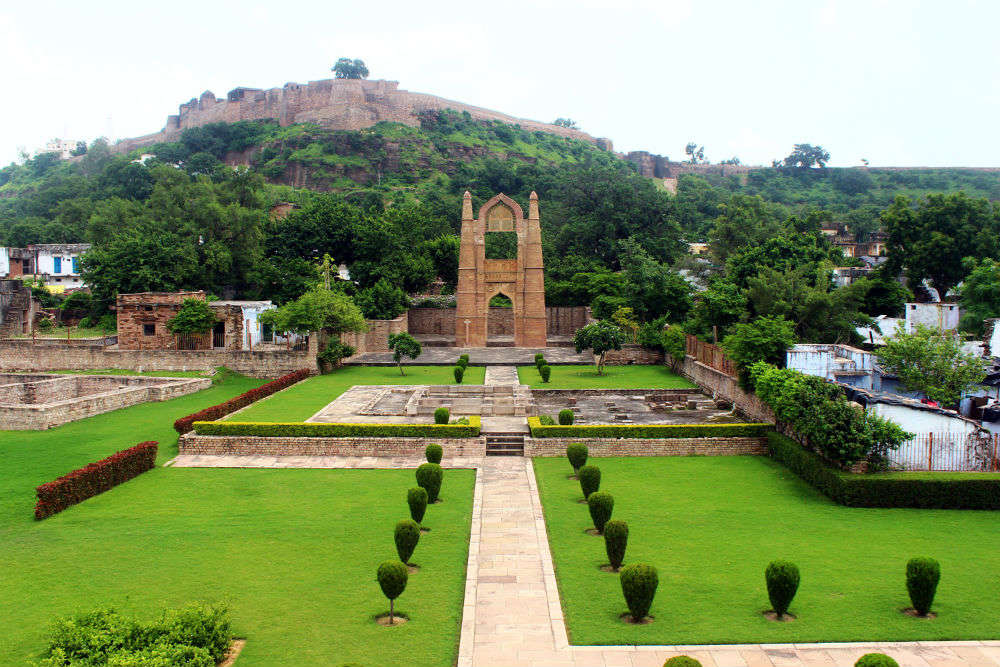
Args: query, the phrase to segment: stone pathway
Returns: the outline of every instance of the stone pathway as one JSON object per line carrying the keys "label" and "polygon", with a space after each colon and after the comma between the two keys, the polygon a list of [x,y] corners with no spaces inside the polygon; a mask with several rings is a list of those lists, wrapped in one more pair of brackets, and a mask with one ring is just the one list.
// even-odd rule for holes
{"label": "stone pathway", "polygon": [[[446,467],[472,467],[478,470],[473,510],[458,667],[660,667],[667,658],[686,654],[699,660],[704,667],[851,667],[863,653],[882,652],[891,655],[903,667],[1000,667],[1000,641],[965,641],[874,643],[771,644],[672,646],[569,646],[539,497],[531,460],[518,457],[466,458],[445,460]],[[181,455],[166,464],[178,467],[230,467],[413,468],[423,462],[422,458],[334,457],[250,457]]]}
{"label": "stone pathway", "polygon": [[503,386],[520,385],[516,367],[509,365],[491,365],[486,367],[485,371],[484,386]]}

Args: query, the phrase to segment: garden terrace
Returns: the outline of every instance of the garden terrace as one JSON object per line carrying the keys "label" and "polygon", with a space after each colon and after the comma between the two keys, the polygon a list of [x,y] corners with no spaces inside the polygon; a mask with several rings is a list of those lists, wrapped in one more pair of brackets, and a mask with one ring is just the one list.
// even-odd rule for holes
{"label": "garden terrace", "polygon": [[[982,573],[1000,567],[1000,538],[995,529],[996,513],[979,511],[849,508],[835,505],[774,460],[762,457],[666,457],[662,458],[591,458],[602,471],[601,488],[615,495],[614,518],[628,521],[630,534],[625,563],[648,562],[660,570],[660,585],[651,611],[655,622],[638,626],[622,624],[618,617],[624,609],[618,577],[598,569],[607,561],[603,541],[584,532],[591,524],[587,509],[579,504],[580,483],[566,477],[570,469],[565,458],[537,458],[534,462],[560,594],[572,644],[667,644],[776,643],[986,639],[998,636],[1000,600],[983,582]],[[931,621],[913,618],[899,611],[909,605],[903,574],[908,558],[928,555],[940,561],[943,573],[934,608],[939,616]],[[770,609],[762,575],[767,564],[775,559],[792,560],[802,571],[802,583],[789,611],[797,617],[790,623],[772,623],[761,612]]]}
{"label": "garden terrace", "polygon": [[38,374],[34,375],[0,374],[0,430],[41,430],[98,414],[150,401],[163,401],[204,389],[211,384],[211,380],[204,378],[150,377],[146,376]]}

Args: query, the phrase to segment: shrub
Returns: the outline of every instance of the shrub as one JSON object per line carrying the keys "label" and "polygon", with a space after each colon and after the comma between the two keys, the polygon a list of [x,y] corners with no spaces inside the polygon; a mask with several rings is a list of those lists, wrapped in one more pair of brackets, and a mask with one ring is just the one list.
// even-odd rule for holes
{"label": "shrub", "polygon": [[466,421],[452,424],[375,424],[353,423],[259,422],[233,422],[227,421],[205,422],[199,421],[194,423],[194,432],[199,435],[275,437],[349,437],[371,438],[392,437],[456,438],[477,437],[481,432],[481,418],[477,415],[471,415]]}
{"label": "shrub", "polygon": [[767,434],[769,454],[818,490],[842,505],[861,507],[904,507],[950,509],[1000,509],[1000,479],[984,477],[979,473],[970,473],[962,477],[952,473],[920,475],[916,477],[906,472],[893,476],[877,476],[845,473],[830,467],[817,455],[782,434],[771,432]]}
{"label": "shrub", "polygon": [[600,486],[601,476],[601,471],[597,466],[591,465],[585,465],[578,470],[577,474],[581,487],[582,492],[585,498],[589,498],[590,495],[598,490]]}
{"label": "shrub", "polygon": [[469,361],[470,358],[468,354],[463,354],[459,356],[459,361],[463,363],[464,365],[468,365]]}
{"label": "shrub", "polygon": [[547,415],[539,415],[538,418],[540,425],[555,425],[555,420],[551,416]]}
{"label": "shrub", "polygon": [[799,570],[794,563],[778,560],[770,562],[765,571],[765,577],[768,596],[773,609],[779,618],[783,617],[796,593],[800,580]]}
{"label": "shrub", "polygon": [[663,667],[702,667],[701,663],[697,660],[688,656],[682,656],[673,657],[665,661]]}
{"label": "shrub", "polygon": [[427,462],[438,464],[441,462],[443,455],[443,449],[441,445],[432,443],[425,448],[425,457]]}
{"label": "shrub", "polygon": [[931,558],[914,558],[907,562],[906,571],[906,585],[914,610],[921,616],[926,616],[930,610],[940,578],[940,567],[939,562]]}
{"label": "shrub", "polygon": [[604,535],[606,551],[611,566],[616,572],[620,569],[623,563],[627,546],[628,536],[628,525],[625,521],[619,520],[608,520],[604,527]]}
{"label": "shrub", "polygon": [[317,354],[317,362],[321,369],[324,365],[328,365],[332,367],[338,366],[343,359],[353,356],[357,350],[354,347],[343,343],[338,340],[331,339],[326,345],[323,351]]}
{"label": "shrub", "polygon": [[588,507],[595,529],[599,534],[603,534],[604,529],[613,512],[614,499],[611,493],[599,491],[591,494],[588,498]]}
{"label": "shrub", "polygon": [[450,412],[448,408],[444,407],[438,407],[434,412],[434,420],[435,424],[444,425],[448,424],[450,419]]}
{"label": "shrub", "polygon": [[562,409],[558,414],[558,420],[560,425],[572,425],[574,421],[574,412],[570,409]]}
{"label": "shrub", "polygon": [[221,418],[298,382],[308,377],[312,371],[308,369],[300,369],[233,398],[225,402],[188,415],[179,419],[174,422],[174,429],[182,435],[191,431],[195,421],[214,421]]}
{"label": "shrub", "polygon": [[653,600],[658,584],[658,576],[656,568],[648,564],[635,563],[622,568],[620,574],[620,580],[624,597],[633,621],[638,622],[647,616]]}
{"label": "shrub", "polygon": [[544,354],[542,353],[537,353],[534,355],[534,359],[536,366],[539,365],[539,362],[544,360]]}
{"label": "shrub", "polygon": [[435,503],[438,499],[443,480],[443,469],[439,464],[433,463],[423,463],[416,470],[416,480],[418,485],[427,491],[428,499],[428,503]]}
{"label": "shrub", "polygon": [[453,374],[456,384],[462,384],[465,370],[463,366],[457,364],[453,369]]}
{"label": "shrub", "polygon": [[586,463],[588,456],[588,446],[582,443],[572,443],[567,446],[566,451],[567,457],[573,468],[575,473],[579,473],[579,471]]}
{"label": "shrub", "polygon": [[415,520],[405,519],[398,522],[395,527],[394,534],[394,539],[398,555],[400,559],[403,563],[408,563],[419,541],[420,535],[420,526]]}
{"label": "shrub", "polygon": [[408,570],[405,564],[399,561],[393,561],[389,560],[380,564],[377,571],[377,579],[383,594],[390,600],[390,625],[394,620],[394,600],[405,590],[408,579]]}
{"label": "shrub", "polygon": [[543,365],[538,369],[543,383],[548,383],[550,379],[551,373],[551,367],[547,365]]}
{"label": "shrub", "polygon": [[538,417],[529,417],[528,422],[532,437],[539,438],[690,438],[717,437],[764,437],[773,430],[773,425],[761,423],[670,425],[659,424],[649,425],[570,425],[548,426],[541,424]]}
{"label": "shrub", "polygon": [[158,443],[154,441],[147,441],[116,453],[106,458],[83,467],[36,488],[37,500],[34,513],[36,519],[40,520],[64,510],[69,507],[106,491],[133,478],[154,467]]}
{"label": "shrub", "polygon": [[407,502],[409,506],[411,517],[417,524],[421,523],[425,514],[428,502],[428,495],[426,489],[420,486],[408,489],[407,498]]}
{"label": "shrub", "polygon": [[855,663],[855,667],[899,667],[898,663],[888,655],[880,653],[868,653],[860,657]]}

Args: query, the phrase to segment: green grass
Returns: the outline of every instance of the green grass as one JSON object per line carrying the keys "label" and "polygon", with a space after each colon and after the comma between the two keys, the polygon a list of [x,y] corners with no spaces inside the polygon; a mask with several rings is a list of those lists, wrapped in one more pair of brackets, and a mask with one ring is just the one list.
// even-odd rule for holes
{"label": "green grass", "polygon": [[[394,366],[345,366],[329,374],[311,377],[252,405],[242,411],[226,418],[242,422],[262,421],[267,422],[299,422],[307,419],[354,385],[411,385],[454,384],[453,368],[449,366],[405,366],[405,376],[401,376],[398,368]],[[463,384],[478,385],[484,382],[485,367],[470,366],[466,371]]]}
{"label": "green grass", "polygon": [[662,365],[642,365],[606,366],[603,375],[598,375],[594,365],[555,365],[551,367],[550,382],[543,383],[535,366],[522,366],[518,368],[518,375],[521,383],[540,389],[625,389],[648,388],[652,389],[695,388],[696,385]]}
{"label": "green grass", "polygon": [[[760,457],[665,457],[592,459],[602,469],[602,488],[615,496],[614,518],[628,520],[630,533],[626,562],[647,562],[658,567],[660,584],[652,609],[654,624],[627,627],[617,619],[626,609],[617,576],[597,569],[607,561],[602,540],[582,532],[591,525],[586,506],[575,502],[581,497],[578,482],[566,478],[571,467],[564,458],[534,459],[563,606],[573,644],[679,644],[990,639],[1000,635],[1000,600],[995,573],[1000,569],[1000,535],[997,512],[979,511],[846,508],[832,503],[775,461]],[[934,607],[939,618],[922,621],[899,612],[910,604],[904,584],[905,562],[915,556],[931,556],[941,561],[942,577]],[[802,582],[789,611],[798,617],[793,623],[773,623],[760,613],[769,608],[762,572],[773,559],[788,559],[800,566]]]}
{"label": "green grass", "polygon": [[166,402],[140,405],[41,432],[0,432],[0,605],[6,612],[0,630],[0,665],[23,665],[43,648],[50,623],[56,618],[106,605],[143,618],[156,617],[162,609],[195,600],[228,604],[237,634],[249,640],[237,664],[248,666],[341,664],[450,666],[454,663],[459,632],[474,478],[473,470],[447,470],[441,504],[430,507],[425,522],[430,528],[412,558],[422,567],[399,600],[396,609],[411,616],[411,622],[399,628],[378,628],[370,619],[389,608],[373,577],[379,561],[396,556],[391,534],[395,521],[408,516],[404,492],[415,484],[412,470],[197,469],[159,468],[39,523],[32,519],[35,486],[142,439],[161,440],[161,461],[177,452],[171,421],[196,409],[224,400],[263,382],[235,376],[202,392]]}

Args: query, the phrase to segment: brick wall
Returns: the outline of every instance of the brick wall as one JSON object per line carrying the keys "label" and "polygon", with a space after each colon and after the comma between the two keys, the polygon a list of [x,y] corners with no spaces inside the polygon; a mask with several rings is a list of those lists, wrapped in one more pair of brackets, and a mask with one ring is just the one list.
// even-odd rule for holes
{"label": "brick wall", "polygon": [[[383,438],[270,437],[232,436],[205,436],[189,433],[179,438],[179,453],[203,455],[320,456],[422,456],[430,439],[424,438],[387,437]],[[438,439],[432,440],[442,446],[445,458],[467,456],[485,456],[485,437],[472,438]]]}
{"label": "brick wall", "polygon": [[658,350],[650,350],[641,346],[633,344],[623,346],[622,350],[612,350],[606,353],[605,364],[611,365],[646,364],[650,365],[657,364],[663,364],[665,359],[662,351]]}
{"label": "brick wall", "polygon": [[733,402],[737,410],[755,422],[764,422],[773,424],[776,420],[773,411],[754,394],[743,390],[739,385],[737,379],[700,362],[689,356],[687,356],[682,366],[682,374],[697,384],[707,393],[716,398],[724,399]]}
{"label": "brick wall", "polygon": [[[167,329],[166,323],[176,315],[184,299],[193,298],[205,301],[206,297],[203,291],[193,292],[159,293],[154,292],[127,294],[119,294],[116,300],[118,341],[119,348],[125,350],[172,350],[177,348],[177,337]],[[191,340],[197,342],[195,349],[204,349],[212,347],[210,335],[192,337]]]}
{"label": "brick wall", "polygon": [[710,438],[616,439],[594,438],[537,438],[525,437],[525,456],[565,456],[566,447],[571,443],[586,443],[590,457],[617,456],[718,456],[763,455],[767,453],[766,438],[732,437]]}
{"label": "brick wall", "polygon": [[217,350],[178,351],[174,350],[132,350],[110,349],[101,345],[32,345],[30,339],[0,341],[0,372],[18,371],[83,370],[113,368],[140,371],[210,371],[219,366],[225,366],[239,373],[260,378],[274,378],[302,368],[315,368],[315,337],[309,337],[310,350],[304,351],[270,350],[265,351]]}
{"label": "brick wall", "polygon": [[347,332],[341,334],[341,342],[354,347],[356,354],[363,354],[367,352],[389,352],[387,340],[390,334],[406,332],[408,328],[408,312],[404,313],[393,320],[368,320],[369,331],[363,333]]}
{"label": "brick wall", "polygon": [[[454,336],[455,330],[456,308],[413,308],[408,311],[409,319],[409,333],[414,334]],[[591,319],[589,308],[581,306],[570,307],[546,307],[547,336],[572,336],[576,330],[586,325]],[[496,335],[513,335],[513,308],[491,308],[489,314],[489,332]]]}

